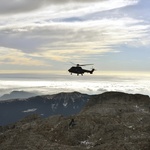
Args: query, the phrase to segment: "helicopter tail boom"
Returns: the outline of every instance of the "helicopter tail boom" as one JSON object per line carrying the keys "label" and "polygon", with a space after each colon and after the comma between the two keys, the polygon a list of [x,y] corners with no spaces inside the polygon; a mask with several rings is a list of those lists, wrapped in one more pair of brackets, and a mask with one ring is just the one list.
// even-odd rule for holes
{"label": "helicopter tail boom", "polygon": [[95,69],[92,69],[90,72],[90,74],[94,74],[93,73]]}
{"label": "helicopter tail boom", "polygon": [[88,73],[93,74],[93,73],[95,70],[96,69],[89,70],[85,70],[84,68],[84,72]]}

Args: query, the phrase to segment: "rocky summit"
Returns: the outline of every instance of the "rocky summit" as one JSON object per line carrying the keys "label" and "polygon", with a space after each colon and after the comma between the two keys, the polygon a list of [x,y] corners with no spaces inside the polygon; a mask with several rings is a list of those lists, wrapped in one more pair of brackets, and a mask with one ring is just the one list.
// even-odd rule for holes
{"label": "rocky summit", "polygon": [[88,149],[93,150],[150,150],[150,99],[148,96],[137,94],[136,95],[117,92],[107,92],[99,95],[91,96],[89,100],[83,109],[78,114],[66,117],[60,115],[52,116],[46,118],[42,118],[36,114],[28,116],[14,124],[7,126],[0,127],[0,150],[84,150]]}

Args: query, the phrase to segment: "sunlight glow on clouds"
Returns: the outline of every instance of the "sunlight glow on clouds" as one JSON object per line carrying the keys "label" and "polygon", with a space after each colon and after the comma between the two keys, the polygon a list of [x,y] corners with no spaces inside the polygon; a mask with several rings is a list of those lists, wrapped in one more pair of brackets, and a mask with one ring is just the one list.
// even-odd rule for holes
{"label": "sunlight glow on clouds", "polygon": [[0,93],[8,93],[12,91],[13,90],[17,90],[17,91],[21,90],[33,92],[43,94],[52,94],[62,92],[67,92],[78,91],[83,93],[92,94],[99,94],[108,91],[117,91],[135,94],[135,93],[139,93],[143,94],[150,95],[150,91],[149,90],[150,86],[150,82],[149,78],[143,80],[143,79],[136,77],[133,79],[129,77],[124,78],[123,76],[107,76],[107,78],[102,77],[101,75],[101,79],[95,80],[84,80],[80,78],[80,79],[76,81],[72,80],[66,79],[62,81],[61,80],[53,81],[50,78],[48,81],[44,80],[36,80],[38,79],[30,80],[8,80],[6,81],[0,80]]}
{"label": "sunlight glow on clouds", "polygon": [[28,56],[19,50],[6,48],[2,47],[0,47],[0,55],[4,57],[0,57],[0,62],[1,66],[3,64],[20,65],[28,65],[26,66],[31,65],[38,66],[43,65],[47,65],[42,62],[37,60],[35,60],[33,59],[28,57]]}

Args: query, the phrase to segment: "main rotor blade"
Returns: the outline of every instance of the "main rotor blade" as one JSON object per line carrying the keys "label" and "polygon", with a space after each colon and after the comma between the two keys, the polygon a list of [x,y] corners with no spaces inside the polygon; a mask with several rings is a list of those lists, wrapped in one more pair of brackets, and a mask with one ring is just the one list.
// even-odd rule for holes
{"label": "main rotor blade", "polygon": [[71,64],[76,65],[78,65],[72,62],[70,62]]}
{"label": "main rotor blade", "polygon": [[82,65],[78,65],[80,66],[84,66],[91,65],[95,65],[93,64],[84,64]]}

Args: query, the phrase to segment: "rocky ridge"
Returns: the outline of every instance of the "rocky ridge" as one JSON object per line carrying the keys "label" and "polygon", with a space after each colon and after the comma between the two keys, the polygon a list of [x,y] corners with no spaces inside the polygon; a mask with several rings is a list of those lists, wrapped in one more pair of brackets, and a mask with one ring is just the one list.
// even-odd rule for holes
{"label": "rocky ridge", "polygon": [[35,114],[35,113],[40,115],[45,118],[46,117],[53,115],[58,115],[60,114],[66,116],[75,114],[79,112],[85,105],[89,99],[90,96],[86,94],[84,94],[77,92],[73,92],[69,93],[61,93],[50,95],[45,95],[33,97],[25,99],[16,99],[4,101],[0,101],[0,116],[1,122],[0,120],[0,125],[7,125],[7,124],[15,122],[28,115]]}
{"label": "rocky ridge", "polygon": [[[76,115],[65,117],[60,115],[58,116],[53,116],[43,119],[36,115],[29,116],[18,122],[9,126],[5,126],[0,128],[0,150],[36,150],[40,149],[45,150],[60,150],[64,149],[69,150],[83,150],[87,149],[94,150],[113,150],[111,149],[120,150],[150,150],[150,99],[148,96],[137,94],[136,95],[117,92],[107,92],[102,94],[91,97],[87,104],[81,112]],[[75,121],[75,125],[70,127],[69,126],[70,121],[73,117]]]}

